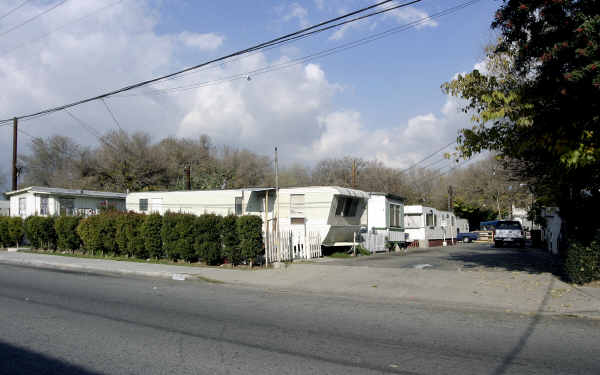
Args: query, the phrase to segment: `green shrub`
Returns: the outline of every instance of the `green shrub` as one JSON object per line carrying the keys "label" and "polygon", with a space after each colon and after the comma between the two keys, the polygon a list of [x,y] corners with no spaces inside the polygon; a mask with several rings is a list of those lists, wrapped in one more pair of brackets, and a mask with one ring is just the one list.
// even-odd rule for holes
{"label": "green shrub", "polygon": [[240,247],[242,258],[250,263],[251,267],[254,259],[263,252],[264,248],[262,229],[262,219],[258,216],[248,215],[239,217],[237,221],[238,232],[240,237]]}
{"label": "green shrub", "polygon": [[142,225],[141,230],[142,236],[144,240],[145,250],[150,257],[156,258],[160,258],[164,255],[162,249],[163,249],[161,237],[162,229],[162,225],[163,219],[160,214],[154,213],[146,216]]}
{"label": "green shrub", "polygon": [[112,254],[119,255],[119,250],[118,246],[116,242],[116,221],[117,217],[121,216],[122,214],[116,211],[107,211],[94,217],[98,217],[98,223],[99,227],[100,239],[102,244],[101,249],[103,255],[107,254]]}
{"label": "green shrub", "polygon": [[114,212],[106,212],[83,219],[78,226],[77,231],[84,245],[85,249],[93,254],[100,252],[104,255],[107,254],[119,254],[116,238],[116,223],[117,217],[121,214]]}
{"label": "green shrub", "polygon": [[66,250],[74,251],[80,248],[81,240],[77,232],[77,228],[81,219],[79,216],[59,216],[54,221],[54,228],[56,233],[57,243],[57,249]]}
{"label": "green shrub", "polygon": [[242,259],[240,247],[240,243],[237,225],[237,216],[233,215],[228,215],[221,220],[221,236],[223,243],[223,256],[233,265],[237,265],[241,263]]}
{"label": "green shrub", "polygon": [[569,280],[574,283],[581,284],[600,279],[600,241],[594,241],[589,245],[585,245],[578,243],[573,243],[568,249],[564,265],[565,265],[565,272]]}
{"label": "green shrub", "polygon": [[148,257],[148,254],[145,249],[144,239],[142,233],[142,226],[144,222],[145,216],[141,214],[131,212],[118,215],[115,220],[115,238],[120,254],[125,254],[131,257],[135,256],[144,259]]}
{"label": "green shrub", "polygon": [[21,217],[10,217],[8,220],[8,233],[10,242],[17,245],[17,248],[21,244],[25,233],[24,228],[23,221]]}
{"label": "green shrub", "polygon": [[31,244],[33,248],[54,249],[56,246],[56,233],[54,227],[54,217],[31,216],[26,218],[24,222],[25,235]]}
{"label": "green shrub", "polygon": [[42,235],[40,239],[41,241],[42,248],[46,249],[50,249],[54,250],[57,246],[57,237],[54,225],[55,221],[55,217],[51,216],[46,217],[41,218]]}
{"label": "green shrub", "polygon": [[179,239],[179,236],[176,229],[180,214],[172,212],[166,212],[162,218],[162,226],[160,231],[162,243],[163,252],[167,257],[169,259],[175,261],[179,259],[179,254],[177,251],[177,243]]}
{"label": "green shrub", "polygon": [[183,259],[187,262],[194,262],[198,260],[198,256],[194,245],[195,241],[195,237],[197,237],[197,227],[196,216],[189,214],[178,214],[176,217],[176,223],[174,229],[177,236],[177,240],[175,243],[174,253],[177,254],[177,258]]}
{"label": "green shrub", "polygon": [[0,245],[3,247],[8,247],[12,245],[12,243],[9,235],[8,226],[9,217],[5,216],[0,216]]}
{"label": "green shrub", "polygon": [[41,221],[41,217],[37,216],[30,216],[25,219],[24,224],[25,234],[32,247],[37,249],[41,247],[41,240],[40,238],[42,234]]}
{"label": "green shrub", "polygon": [[222,217],[212,214],[204,214],[196,218],[197,228],[195,243],[195,247],[197,255],[210,265],[216,265],[222,263],[222,252],[221,229],[221,225]]}

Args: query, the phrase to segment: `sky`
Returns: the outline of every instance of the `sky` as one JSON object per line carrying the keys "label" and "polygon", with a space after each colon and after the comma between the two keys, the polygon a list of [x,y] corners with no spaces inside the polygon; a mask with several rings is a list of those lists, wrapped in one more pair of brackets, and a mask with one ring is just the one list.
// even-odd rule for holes
{"label": "sky", "polygon": [[[495,38],[489,24],[501,1],[483,0],[451,15],[425,20],[415,27],[391,34],[374,41],[319,58],[297,59],[400,27],[461,3],[466,0],[424,0],[415,4],[291,43],[204,68],[179,78],[105,99],[121,127],[128,132],[145,131],[156,141],[168,136],[195,138],[207,133],[216,145],[231,145],[271,156],[276,145],[283,164],[298,163],[309,166],[324,158],[348,156],[380,161],[390,167],[405,168],[456,139],[459,129],[470,126],[468,117],[459,112],[459,102],[441,92],[440,85],[461,72],[470,71],[484,59],[483,47]],[[23,115],[89,97],[203,62],[374,3],[364,0],[245,1],[241,0],[200,1],[194,0],[65,0],[1,0],[0,11],[0,120]],[[96,146],[98,138],[62,111],[21,123],[19,128],[33,136],[67,135],[82,145]],[[72,108],[70,112],[100,133],[118,128],[103,102],[98,101]],[[8,125],[0,128],[0,171],[10,180],[12,129]],[[31,138],[20,133],[19,152],[27,152]],[[48,9],[42,16],[27,21]]]}

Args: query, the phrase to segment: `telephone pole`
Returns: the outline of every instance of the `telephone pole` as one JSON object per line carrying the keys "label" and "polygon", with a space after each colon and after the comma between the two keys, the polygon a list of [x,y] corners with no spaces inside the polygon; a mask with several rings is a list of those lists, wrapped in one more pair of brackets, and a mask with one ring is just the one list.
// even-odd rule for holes
{"label": "telephone pole", "polygon": [[278,150],[276,146],[275,149],[275,181],[277,205],[276,226],[276,232],[278,235],[279,231],[279,224],[280,202],[279,190],[278,171]]}
{"label": "telephone pole", "polygon": [[13,120],[13,149],[12,172],[12,191],[16,191],[17,189],[17,149],[18,141],[17,143],[18,129],[18,119],[15,117]]}
{"label": "telephone pole", "polygon": [[354,158],[352,166],[352,180],[351,185],[354,190],[356,187],[356,173],[357,175],[356,166],[356,161]]}
{"label": "telephone pole", "polygon": [[448,211],[452,213],[453,211],[453,187],[450,185],[448,188]]}
{"label": "telephone pole", "polygon": [[189,164],[187,165],[186,165],[184,169],[185,173],[185,189],[189,191],[190,189],[191,191],[191,165]]}

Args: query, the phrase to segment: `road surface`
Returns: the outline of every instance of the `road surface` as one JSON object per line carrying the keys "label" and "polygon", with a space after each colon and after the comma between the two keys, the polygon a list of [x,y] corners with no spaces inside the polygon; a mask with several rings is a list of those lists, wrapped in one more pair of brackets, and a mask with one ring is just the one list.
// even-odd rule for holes
{"label": "road surface", "polygon": [[560,317],[526,316],[503,312],[479,311],[405,302],[395,304],[389,303],[362,302],[356,299],[294,294],[284,290],[268,291],[201,282],[159,280],[79,274],[0,265],[0,374],[370,374],[396,373],[405,374],[600,374],[600,321]]}

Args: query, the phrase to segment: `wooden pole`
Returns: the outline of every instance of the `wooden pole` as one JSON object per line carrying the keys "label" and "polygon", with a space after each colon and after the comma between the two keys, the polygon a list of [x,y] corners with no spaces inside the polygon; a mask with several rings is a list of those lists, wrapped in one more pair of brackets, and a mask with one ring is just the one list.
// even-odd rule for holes
{"label": "wooden pole", "polygon": [[[276,196],[277,207],[276,222],[276,229],[277,237],[279,240],[280,224],[280,198],[279,191],[278,168],[278,150],[276,146],[275,148],[275,174]],[[277,245],[278,253],[280,250],[280,242],[278,239]],[[278,259],[281,259],[281,255],[279,252],[278,257]]]}
{"label": "wooden pole", "polygon": [[18,119],[15,117],[13,120],[13,149],[12,172],[12,191],[16,191],[18,187],[17,186],[17,149],[18,143],[17,139],[18,135]]}
{"label": "wooden pole", "polygon": [[264,212],[265,219],[265,265],[268,266],[269,262],[269,230],[268,209],[269,206],[268,203],[269,192],[267,189],[266,193],[265,202],[265,214]]}

